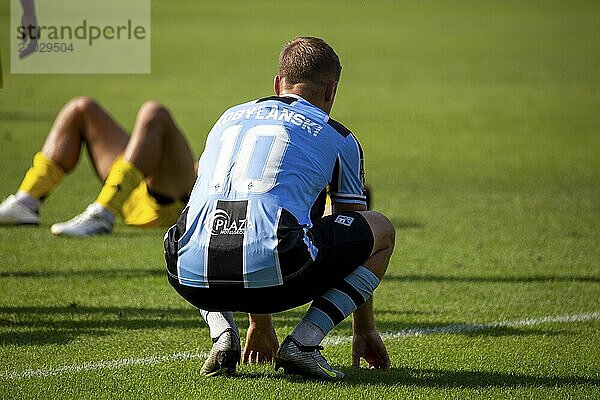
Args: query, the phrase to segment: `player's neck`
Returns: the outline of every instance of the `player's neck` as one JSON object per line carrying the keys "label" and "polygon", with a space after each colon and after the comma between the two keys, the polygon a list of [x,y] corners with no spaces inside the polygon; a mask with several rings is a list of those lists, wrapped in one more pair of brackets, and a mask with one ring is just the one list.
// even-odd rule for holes
{"label": "player's neck", "polygon": [[298,83],[300,84],[296,84],[290,88],[285,88],[280,91],[279,96],[284,96],[287,94],[291,94],[299,96],[310,103],[324,111],[325,113],[329,114],[331,110],[331,104],[327,104],[320,98],[323,96],[319,96],[314,93],[306,88],[303,83]]}

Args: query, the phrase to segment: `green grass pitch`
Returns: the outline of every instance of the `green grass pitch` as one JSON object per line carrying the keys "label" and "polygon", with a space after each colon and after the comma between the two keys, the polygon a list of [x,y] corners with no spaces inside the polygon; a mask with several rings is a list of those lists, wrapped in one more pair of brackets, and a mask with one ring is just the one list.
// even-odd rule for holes
{"label": "green grass pitch", "polygon": [[[145,99],[157,99],[169,106],[198,155],[210,126],[227,106],[271,93],[277,54],[283,42],[301,33],[325,37],[338,52],[344,68],[333,116],[358,134],[366,154],[367,179],[374,191],[374,208],[388,215],[397,228],[396,250],[387,274],[374,298],[379,328],[385,336],[393,365],[390,372],[350,369],[349,319],[334,330],[324,355],[348,375],[344,382],[330,384],[285,377],[270,366],[241,366],[237,377],[209,379],[198,376],[202,356],[210,349],[210,339],[197,313],[168,287],[163,271],[162,230],[134,230],[119,223],[114,235],[83,240],[60,240],[49,235],[49,224],[70,218],[93,200],[100,187],[84,156],[77,170],[45,201],[40,228],[0,228],[0,398],[165,399],[181,398],[234,399],[430,399],[558,398],[597,399],[600,393],[600,4],[595,1],[259,1],[152,1],[152,73],[148,75],[14,75],[9,73],[8,1],[0,5],[0,44],[4,77],[0,97],[0,198],[15,191],[35,151],[39,149],[58,109],[72,96],[85,94],[97,98],[129,130],[137,109]],[[280,341],[289,332],[303,312],[303,308],[274,316]],[[248,323],[243,315],[236,316],[243,334]]]}

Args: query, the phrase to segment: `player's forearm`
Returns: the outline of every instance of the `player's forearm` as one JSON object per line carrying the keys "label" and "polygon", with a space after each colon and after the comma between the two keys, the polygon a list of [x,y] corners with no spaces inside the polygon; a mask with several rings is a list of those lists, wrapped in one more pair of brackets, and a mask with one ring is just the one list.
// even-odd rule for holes
{"label": "player's forearm", "polygon": [[354,333],[360,333],[375,330],[375,325],[373,309],[373,302],[371,297],[363,304],[354,311],[353,316],[353,329]]}

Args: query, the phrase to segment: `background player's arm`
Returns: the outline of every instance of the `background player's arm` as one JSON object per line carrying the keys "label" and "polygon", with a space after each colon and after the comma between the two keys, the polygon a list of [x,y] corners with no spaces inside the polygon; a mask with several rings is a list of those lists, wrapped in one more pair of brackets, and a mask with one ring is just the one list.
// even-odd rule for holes
{"label": "background player's arm", "polygon": [[279,346],[276,334],[272,322],[271,314],[248,314],[249,318],[249,324],[244,351],[242,357],[242,362],[251,364],[255,363],[270,362],[272,361]]}

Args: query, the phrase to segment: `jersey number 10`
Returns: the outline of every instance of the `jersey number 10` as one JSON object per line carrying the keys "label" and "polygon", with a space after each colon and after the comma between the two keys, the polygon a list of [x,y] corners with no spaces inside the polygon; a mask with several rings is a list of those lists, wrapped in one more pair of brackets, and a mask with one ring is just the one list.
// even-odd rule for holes
{"label": "jersey number 10", "polygon": [[[233,125],[223,131],[220,148],[210,187],[212,194],[223,193],[227,174],[231,169],[231,183],[233,190],[239,193],[266,193],[275,186],[276,181],[284,155],[289,143],[289,135],[283,126],[277,125],[259,125],[251,127],[241,134],[243,125]],[[233,152],[241,140],[237,154]]]}

